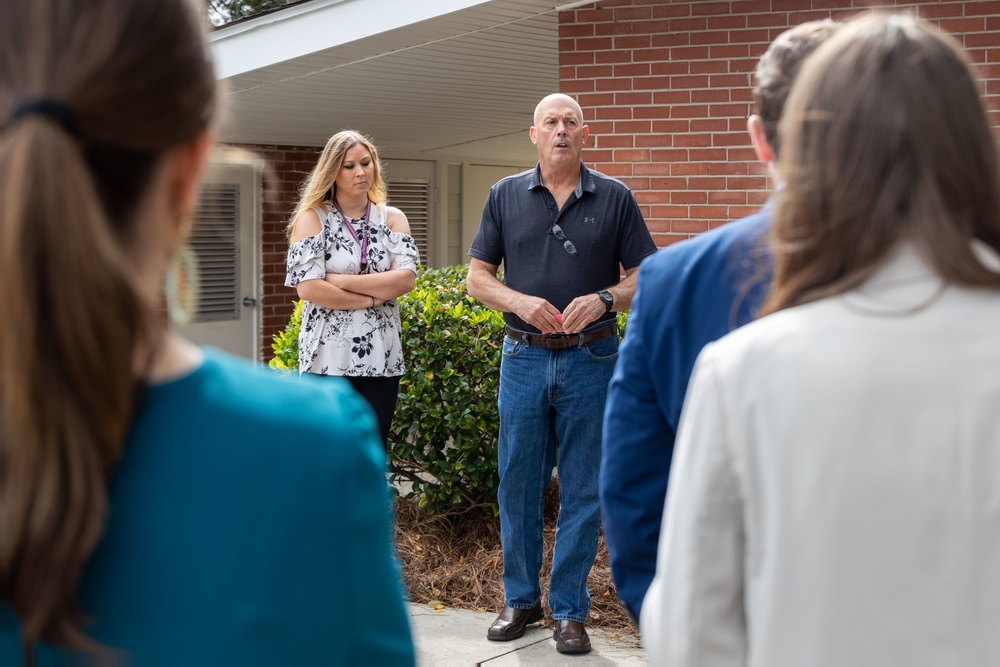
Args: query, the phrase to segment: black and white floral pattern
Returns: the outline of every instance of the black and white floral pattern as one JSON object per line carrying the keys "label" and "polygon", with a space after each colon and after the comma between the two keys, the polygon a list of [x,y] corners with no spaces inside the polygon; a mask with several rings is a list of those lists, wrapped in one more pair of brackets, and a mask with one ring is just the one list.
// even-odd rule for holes
{"label": "black and white floral pattern", "polygon": [[[388,377],[402,375],[405,371],[400,340],[401,326],[397,300],[390,300],[378,307],[359,310],[331,310],[305,300],[299,337],[299,357],[300,371],[329,375]],[[322,220],[322,230],[314,236],[303,239],[290,246],[287,259],[286,286],[293,287],[305,280],[324,278],[327,273],[359,274],[360,246],[343,225],[348,224],[327,201],[323,207],[314,209]],[[369,272],[381,272],[393,269],[417,270],[418,250],[411,236],[394,232],[385,224],[386,214],[384,205],[371,210],[371,233],[367,251]]]}

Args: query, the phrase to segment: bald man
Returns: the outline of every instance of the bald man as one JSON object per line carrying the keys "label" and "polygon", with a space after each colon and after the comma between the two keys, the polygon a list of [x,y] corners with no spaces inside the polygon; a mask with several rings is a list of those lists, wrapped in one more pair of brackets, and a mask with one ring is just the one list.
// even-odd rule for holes
{"label": "bald man", "polygon": [[[557,651],[571,654],[591,651],[585,625],[591,604],[586,580],[595,559],[600,525],[598,483],[604,403],[619,348],[616,312],[628,309],[635,289],[635,273],[641,261],[656,249],[629,188],[619,181],[587,168],[579,157],[590,133],[578,103],[566,94],[552,94],[538,103],[529,135],[539,154],[536,168],[504,179],[492,186],[472,248],[467,284],[469,294],[489,307],[503,312],[506,324],[499,394],[500,429],[498,455],[500,482],[498,495],[504,563],[504,608],[486,634],[489,640],[504,641],[522,637],[527,626],[544,618],[539,577],[542,561],[543,496],[556,466],[558,470],[560,505],[548,597]],[[504,263],[504,282],[498,278],[499,264]]]}

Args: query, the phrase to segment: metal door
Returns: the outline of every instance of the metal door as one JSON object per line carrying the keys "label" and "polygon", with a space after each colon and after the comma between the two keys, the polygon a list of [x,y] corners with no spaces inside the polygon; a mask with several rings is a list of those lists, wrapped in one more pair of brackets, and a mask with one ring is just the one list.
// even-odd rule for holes
{"label": "metal door", "polygon": [[260,218],[260,170],[253,164],[228,163],[210,165],[201,193],[190,243],[198,259],[200,281],[197,311],[193,321],[183,332],[186,337],[199,344],[212,346],[259,362]]}

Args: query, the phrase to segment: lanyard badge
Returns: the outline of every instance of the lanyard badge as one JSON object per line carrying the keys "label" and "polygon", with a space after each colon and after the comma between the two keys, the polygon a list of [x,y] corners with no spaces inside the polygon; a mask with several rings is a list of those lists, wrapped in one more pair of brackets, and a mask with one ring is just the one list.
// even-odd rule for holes
{"label": "lanyard badge", "polygon": [[368,243],[370,236],[370,221],[371,201],[368,202],[364,218],[364,225],[362,229],[362,234],[360,238],[353,228],[350,219],[344,214],[335,198],[332,203],[344,223],[344,225],[360,249],[360,273],[364,274],[368,272],[368,259],[367,255]]}

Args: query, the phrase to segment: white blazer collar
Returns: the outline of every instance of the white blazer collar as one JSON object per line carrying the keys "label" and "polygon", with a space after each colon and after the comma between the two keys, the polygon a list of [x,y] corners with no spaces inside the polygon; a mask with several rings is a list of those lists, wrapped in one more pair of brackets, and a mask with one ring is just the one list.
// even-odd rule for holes
{"label": "white blazer collar", "polygon": [[[944,293],[947,284],[920,253],[914,242],[905,240],[898,243],[869,277],[858,287],[843,294],[842,298],[851,309],[878,316],[901,316],[918,312],[928,307]],[[973,251],[984,265],[1000,273],[1000,256],[990,247],[975,239],[972,243]]]}
{"label": "white blazer collar", "polygon": [[945,284],[943,280],[920,254],[915,244],[910,241],[903,241],[895,245],[882,262],[861,285],[843,294],[842,298],[850,309],[877,316],[905,315],[922,310],[936,300],[943,291]]}

